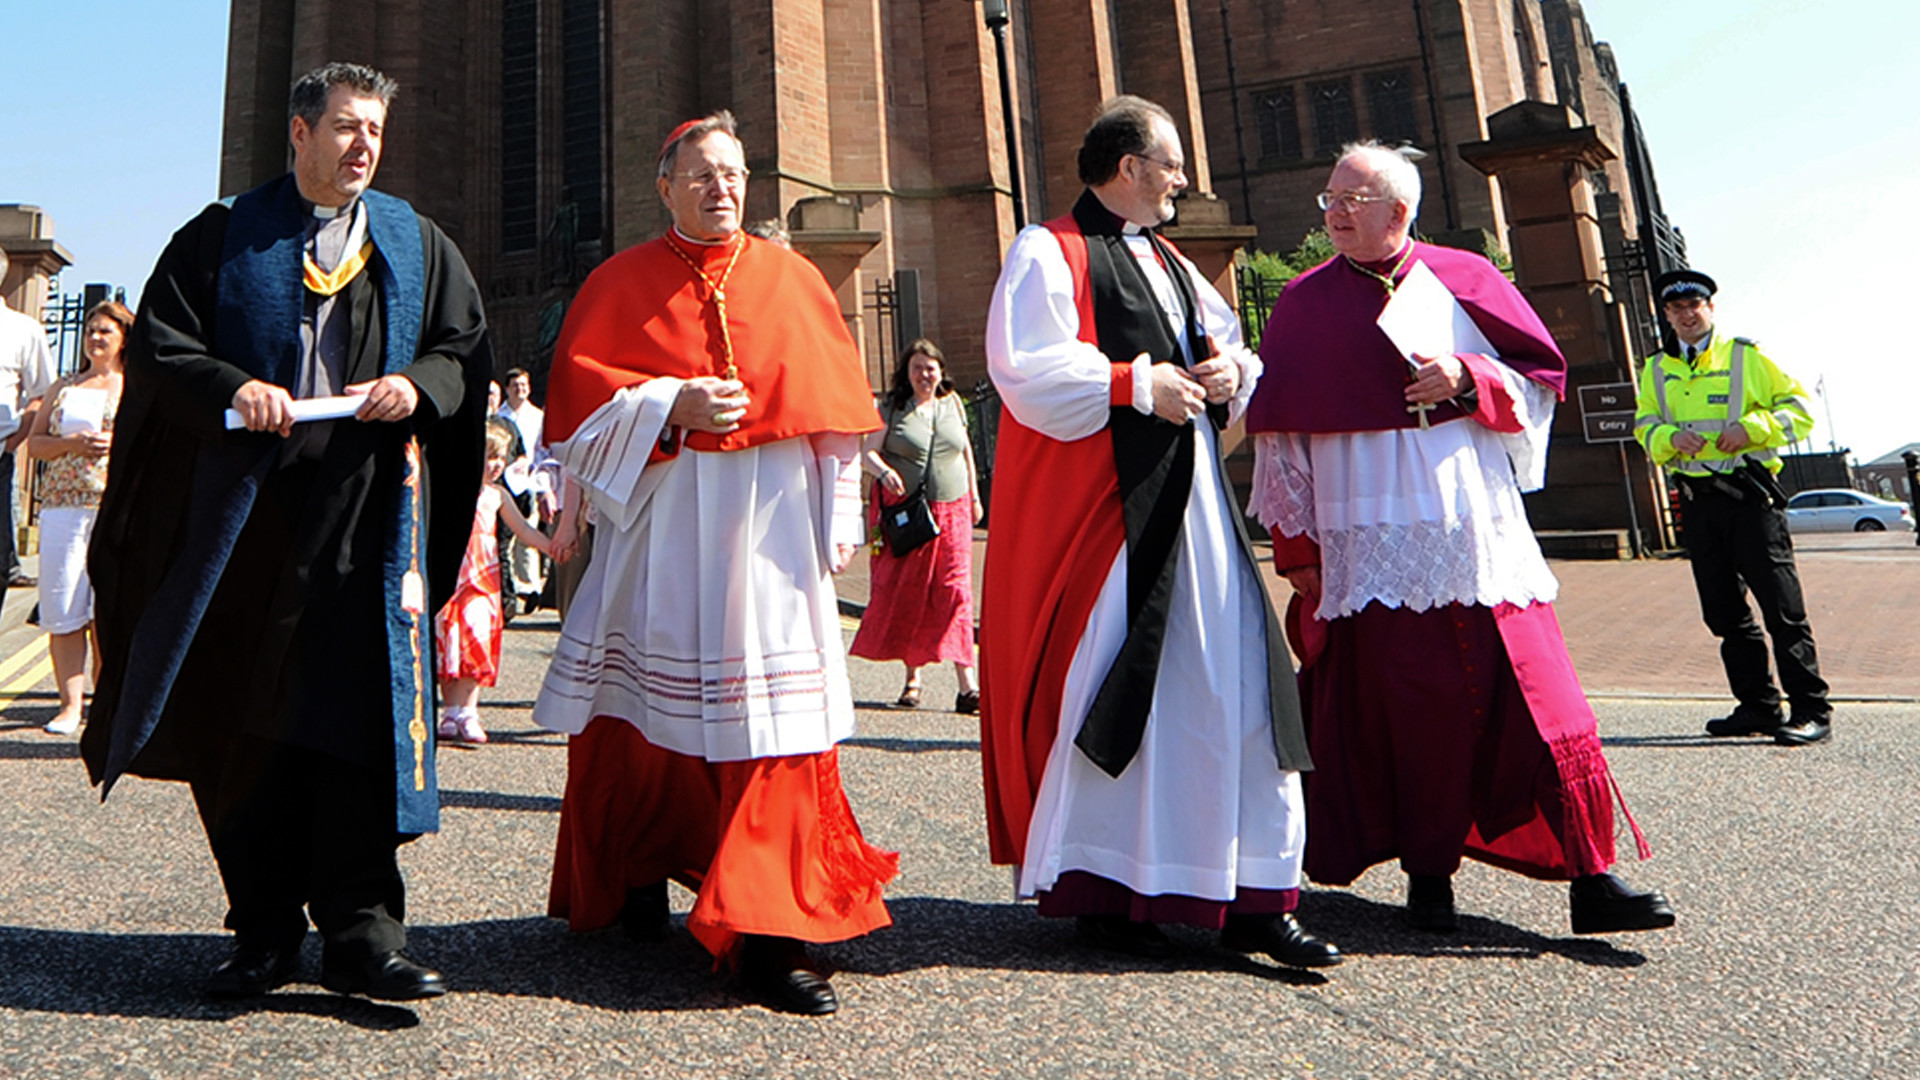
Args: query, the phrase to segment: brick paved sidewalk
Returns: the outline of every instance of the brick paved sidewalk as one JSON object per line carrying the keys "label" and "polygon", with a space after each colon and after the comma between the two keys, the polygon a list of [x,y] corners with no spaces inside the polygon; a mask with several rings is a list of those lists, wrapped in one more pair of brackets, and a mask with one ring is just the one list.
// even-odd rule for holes
{"label": "brick paved sidewalk", "polygon": [[[1715,641],[1701,621],[1688,563],[1681,557],[1630,562],[1555,561],[1552,566],[1563,587],[1556,606],[1574,663],[1589,693],[1602,696],[1652,695],[1693,697],[1716,702],[1729,699]],[[1838,700],[1920,701],[1920,638],[1911,626],[1920,609],[1920,551],[1910,534],[1884,533],[1797,537],[1799,565],[1823,669]],[[839,594],[851,609],[865,606],[869,584],[864,552],[840,579]],[[1268,588],[1282,610],[1291,593],[1287,584],[1272,574],[1259,543]],[[986,530],[975,530],[975,597],[984,563]]]}

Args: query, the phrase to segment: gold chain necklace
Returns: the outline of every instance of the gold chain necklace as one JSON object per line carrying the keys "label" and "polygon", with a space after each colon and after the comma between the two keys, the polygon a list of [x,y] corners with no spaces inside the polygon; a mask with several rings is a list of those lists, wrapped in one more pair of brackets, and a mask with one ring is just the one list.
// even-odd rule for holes
{"label": "gold chain necklace", "polygon": [[1394,294],[1396,287],[1394,279],[1403,270],[1413,253],[1413,244],[1408,240],[1401,255],[1390,271],[1384,275],[1367,268],[1349,256],[1343,255],[1348,264],[1361,273],[1380,282],[1389,298]]}
{"label": "gold chain necklace", "polygon": [[726,298],[725,287],[741,253],[746,245],[742,238],[736,237],[731,254],[717,281],[711,276],[691,257],[669,238],[667,242],[669,249],[677,255],[709,289],[719,323],[724,364],[723,377],[728,380],[736,380],[738,376],[726,313]]}

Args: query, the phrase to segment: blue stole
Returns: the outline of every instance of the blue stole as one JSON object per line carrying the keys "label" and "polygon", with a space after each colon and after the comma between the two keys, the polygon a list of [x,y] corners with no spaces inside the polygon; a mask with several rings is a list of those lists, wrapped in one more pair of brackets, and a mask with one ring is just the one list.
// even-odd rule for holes
{"label": "blue stole", "polygon": [[[107,785],[126,770],[161,720],[171,690],[268,471],[279,453],[280,439],[233,437],[201,445],[196,456],[184,546],[137,623],[107,762]],[[208,351],[255,377],[291,389],[296,376],[304,306],[303,251],[308,212],[291,174],[233,198],[222,254]],[[425,579],[418,438],[406,446],[405,473],[390,512],[383,576],[391,689],[398,832],[437,831],[439,810],[433,746],[434,689]],[[383,374],[398,373],[415,361],[425,302],[425,259],[418,217],[405,201],[370,190],[360,196],[368,211],[368,235],[379,256],[368,263],[385,302]]]}

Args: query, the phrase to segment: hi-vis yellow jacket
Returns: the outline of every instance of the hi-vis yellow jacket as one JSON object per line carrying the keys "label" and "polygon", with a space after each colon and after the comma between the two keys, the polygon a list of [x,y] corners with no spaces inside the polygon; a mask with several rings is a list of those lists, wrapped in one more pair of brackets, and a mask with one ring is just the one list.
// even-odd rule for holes
{"label": "hi-vis yellow jacket", "polygon": [[[1655,463],[1685,475],[1702,476],[1733,471],[1750,458],[1777,474],[1781,468],[1779,449],[1809,436],[1813,426],[1801,384],[1783,372],[1748,339],[1715,335],[1702,353],[1692,361],[1659,353],[1645,360],[1636,396],[1635,436]],[[1743,450],[1730,455],[1716,448],[1715,439],[1730,422],[1740,422],[1752,442]],[[1707,445],[1695,455],[1680,455],[1672,445],[1675,435],[1692,430],[1707,439]]]}

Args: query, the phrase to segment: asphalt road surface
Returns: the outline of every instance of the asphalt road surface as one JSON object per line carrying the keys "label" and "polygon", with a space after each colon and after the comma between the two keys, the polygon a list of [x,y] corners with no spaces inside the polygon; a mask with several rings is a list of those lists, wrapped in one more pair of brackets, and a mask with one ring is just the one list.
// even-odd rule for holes
{"label": "asphalt road surface", "polygon": [[[198,986],[226,952],[221,888],[184,786],[129,779],[104,807],[87,784],[73,742],[37,730],[53,710],[50,682],[0,661],[0,807],[0,1076],[7,1077],[1348,1077],[1916,1077],[1920,1063],[1920,706],[1911,697],[1843,705],[1832,744],[1798,751],[1698,734],[1718,701],[1628,697],[1595,699],[1611,761],[1656,858],[1621,868],[1630,881],[1666,890],[1680,919],[1667,933],[1574,939],[1568,931],[1564,888],[1468,864],[1456,882],[1465,925],[1455,936],[1427,936],[1398,926],[1401,875],[1380,866],[1349,890],[1308,890],[1301,918],[1350,957],[1323,975],[1286,971],[1218,949],[1208,934],[1174,929],[1183,952],[1167,962],[1125,961],[1082,951],[1069,928],[1013,901],[1009,873],[986,862],[977,723],[951,713],[951,672],[929,672],[924,712],[893,712],[900,669],[854,661],[862,729],[844,749],[845,784],[868,837],[902,854],[902,872],[887,893],[895,927],[821,950],[843,1001],[838,1016],[803,1020],[740,1001],[683,929],[665,944],[639,945],[617,931],[577,936],[543,914],[566,761],[563,739],[532,728],[528,713],[556,626],[545,612],[509,628],[506,678],[482,702],[491,745],[441,749],[444,830],[404,848],[413,954],[447,973],[452,994],[405,1007],[331,995],[318,987],[319,940],[310,934],[301,982],[253,1002],[207,1003]],[[33,630],[0,634],[0,657],[31,657]]]}

